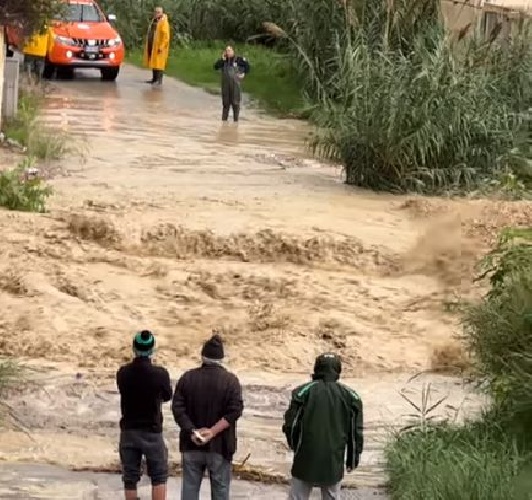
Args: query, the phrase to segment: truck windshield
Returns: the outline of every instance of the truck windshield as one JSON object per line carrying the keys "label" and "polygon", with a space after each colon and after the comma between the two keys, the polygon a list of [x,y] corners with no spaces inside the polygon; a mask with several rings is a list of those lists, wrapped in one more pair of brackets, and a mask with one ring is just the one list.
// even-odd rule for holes
{"label": "truck windshield", "polygon": [[69,2],[65,9],[59,17],[63,20],[69,22],[105,22],[105,19],[97,6],[93,3],[73,3]]}

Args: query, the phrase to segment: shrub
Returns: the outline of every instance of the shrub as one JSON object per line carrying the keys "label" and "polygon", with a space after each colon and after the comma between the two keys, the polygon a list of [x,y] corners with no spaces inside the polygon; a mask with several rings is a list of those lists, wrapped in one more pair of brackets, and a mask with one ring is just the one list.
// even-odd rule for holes
{"label": "shrub", "polygon": [[0,172],[0,206],[15,211],[44,212],[46,199],[52,194],[52,189],[39,178],[30,178],[33,176],[29,172],[33,165],[31,159],[25,159],[19,166],[13,169]]}
{"label": "shrub", "polygon": [[468,190],[485,185],[487,180],[495,179],[513,192],[519,192],[520,186],[511,186],[512,167],[505,155],[519,144],[519,134],[529,123],[528,109],[531,93],[532,56],[527,25],[508,42],[500,45],[495,37],[487,41],[465,36],[454,42],[447,34],[439,17],[440,1],[424,0],[389,2],[362,0],[353,4],[342,2],[314,2],[310,5],[305,1],[288,3],[294,21],[285,25],[265,23],[272,34],[286,41],[298,64],[300,74],[305,75],[307,93],[318,101],[313,117],[320,130],[309,143],[315,153],[345,165],[347,183],[378,190],[435,192]]}
{"label": "shrub", "polygon": [[386,451],[387,466],[390,478],[390,494],[393,499],[408,500],[498,500],[516,499],[518,473],[526,462],[527,457],[520,452],[514,440],[490,422],[471,423],[462,426],[446,424],[436,426],[432,424],[423,430],[417,429],[399,434]]}
{"label": "shrub", "polygon": [[23,27],[24,31],[30,33],[42,26],[42,23],[58,10],[59,6],[57,0],[41,0],[37,2],[34,0],[3,0],[0,6],[0,26],[15,24]]}
{"label": "shrub", "polygon": [[479,280],[489,279],[490,288],[483,300],[465,308],[463,339],[472,356],[476,378],[491,400],[491,408],[475,422],[469,422],[463,427],[446,423],[438,425],[424,422],[412,430],[397,435],[386,450],[392,498],[405,499],[471,500],[488,498],[493,500],[509,498],[517,500],[531,498],[530,468],[532,464],[532,317],[532,228],[503,230],[495,247],[480,263]]}
{"label": "shrub", "polygon": [[280,0],[271,0],[243,2],[239,0],[201,0],[151,0],[147,1],[129,0],[102,0],[101,4],[107,12],[111,12],[117,14],[117,26],[128,48],[139,48],[143,43],[153,10],[156,5],[161,5],[168,15],[171,26],[174,44],[178,44],[183,40],[191,39],[198,40],[230,40],[242,42],[260,31],[262,22],[271,20],[278,17],[284,8],[284,3]]}
{"label": "shrub", "polygon": [[38,122],[38,114],[43,97],[40,93],[40,87],[29,87],[21,90],[18,105],[17,116],[4,124],[4,131],[6,136],[16,141],[21,145],[25,147],[29,156],[41,160],[58,160],[70,153],[74,152],[77,149],[70,143],[70,139],[65,135],[48,129]]}
{"label": "shrub", "polygon": [[482,273],[478,279],[489,277],[491,288],[484,301],[469,308],[465,318],[464,340],[475,355],[477,376],[486,382],[490,394],[494,399],[495,406],[506,415],[509,423],[526,430],[522,437],[532,440],[532,241],[532,228],[503,230],[496,246],[481,263]]}

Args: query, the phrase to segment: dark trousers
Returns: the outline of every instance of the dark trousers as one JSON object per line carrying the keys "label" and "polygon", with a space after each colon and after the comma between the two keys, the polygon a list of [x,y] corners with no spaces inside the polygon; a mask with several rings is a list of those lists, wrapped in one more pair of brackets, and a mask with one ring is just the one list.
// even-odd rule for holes
{"label": "dark trousers", "polygon": [[220,454],[201,451],[192,451],[183,453],[182,458],[182,489],[181,500],[199,500],[201,485],[204,473],[207,470],[209,474],[211,489],[211,500],[230,500],[231,462],[223,458]]}
{"label": "dark trousers", "polygon": [[141,473],[142,457],[146,456],[147,472],[153,486],[166,484],[168,476],[168,451],[162,433],[155,433],[139,430],[122,430],[120,434],[119,450],[122,469],[122,476],[125,490],[135,490],[141,478]]}
{"label": "dark trousers", "polygon": [[161,84],[163,79],[163,71],[161,70],[154,70],[156,69],[152,70],[152,83],[157,83]]}
{"label": "dark trousers", "polygon": [[233,114],[233,119],[236,123],[239,119],[239,117],[240,105],[236,105],[234,104],[232,105],[223,105],[222,116],[222,121],[227,121],[228,119],[230,109],[232,106]]}

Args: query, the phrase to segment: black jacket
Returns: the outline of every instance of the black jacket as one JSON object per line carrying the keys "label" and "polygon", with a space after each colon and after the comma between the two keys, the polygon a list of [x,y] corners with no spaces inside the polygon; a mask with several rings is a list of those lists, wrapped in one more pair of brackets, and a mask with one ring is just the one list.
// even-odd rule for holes
{"label": "black jacket", "polygon": [[363,414],[362,401],[356,392],[338,382],[338,375],[332,367],[325,367],[318,373],[314,373],[313,380],[295,389],[292,394],[290,405],[285,414],[283,430],[290,448],[294,453],[292,476],[316,486],[328,486],[339,483],[344,475],[344,466],[353,470],[363,449]]}
{"label": "black jacket", "polygon": [[122,417],[120,421],[120,426],[122,430],[130,429],[161,433],[163,425],[162,403],[172,400],[172,389],[169,374],[165,368],[153,365],[149,358],[138,357],[128,364],[120,368],[116,375],[117,384],[121,397],[121,405]]}
{"label": "black jacket", "polygon": [[[173,398],[172,409],[175,420],[180,428],[180,451],[206,450],[220,454],[227,460],[231,461],[237,447],[236,428],[236,423],[243,411],[243,403],[241,386],[237,377],[219,365],[203,364],[202,366],[185,372],[177,383]],[[193,429],[209,428],[215,425],[223,417],[231,425],[206,445],[199,447],[194,444],[191,439],[191,433]]]}

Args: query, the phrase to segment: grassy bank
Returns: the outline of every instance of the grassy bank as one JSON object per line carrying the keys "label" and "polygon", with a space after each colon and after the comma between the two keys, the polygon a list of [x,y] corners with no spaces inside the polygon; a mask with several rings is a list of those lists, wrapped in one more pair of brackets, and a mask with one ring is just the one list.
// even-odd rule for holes
{"label": "grassy bank", "polygon": [[25,148],[28,156],[39,161],[52,161],[59,160],[68,154],[74,152],[72,144],[68,137],[56,131],[50,130],[38,123],[37,118],[44,99],[44,89],[38,85],[25,85],[20,88],[17,114],[15,118],[7,120],[3,123],[3,131],[6,137],[16,142]]}
{"label": "grassy bank", "polygon": [[501,500],[523,498],[518,496],[521,489],[520,478],[516,474],[524,464],[524,456],[514,440],[492,424],[485,422],[478,422],[460,426],[446,425],[430,427],[401,435],[387,452],[392,498],[404,500]]}
{"label": "grassy bank", "polygon": [[463,338],[467,350],[473,355],[473,372],[491,400],[491,408],[476,421],[462,426],[452,424],[434,425],[430,424],[399,434],[388,447],[387,454],[391,493],[393,500],[528,500],[532,498],[532,307],[532,228],[508,229],[503,232],[496,247],[482,262],[480,278],[489,278],[490,290],[481,301],[466,307]]}
{"label": "grassy bank", "polygon": [[[251,67],[250,73],[243,82],[243,90],[256,100],[261,108],[279,117],[305,117],[304,103],[299,86],[286,58],[270,50],[257,46],[244,45],[236,47],[237,53],[247,58]],[[170,76],[177,78],[188,84],[199,87],[211,92],[218,92],[220,87],[220,73],[213,70],[213,64],[220,56],[224,46],[224,42],[214,43],[202,43],[196,42],[182,47],[176,47],[171,51],[166,72]],[[128,53],[128,62],[138,66],[142,66],[142,50],[133,50]]]}

